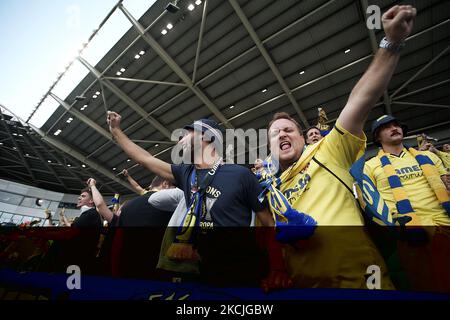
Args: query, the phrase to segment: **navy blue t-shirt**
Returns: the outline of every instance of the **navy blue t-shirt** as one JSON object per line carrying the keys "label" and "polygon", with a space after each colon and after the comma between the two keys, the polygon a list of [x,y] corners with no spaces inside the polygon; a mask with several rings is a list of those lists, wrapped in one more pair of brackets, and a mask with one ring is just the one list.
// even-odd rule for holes
{"label": "navy blue t-shirt", "polygon": [[[214,226],[225,227],[232,227],[251,226],[252,211],[257,212],[262,210],[263,206],[258,200],[258,196],[262,190],[254,174],[248,169],[242,166],[233,164],[225,164],[220,166],[213,179],[206,191],[206,199],[207,215],[202,222],[212,222]],[[182,165],[172,165],[172,173],[179,188],[185,192],[186,202],[189,203],[191,198],[191,175],[195,165]],[[196,169],[198,185],[200,185],[206,175],[211,169]]]}

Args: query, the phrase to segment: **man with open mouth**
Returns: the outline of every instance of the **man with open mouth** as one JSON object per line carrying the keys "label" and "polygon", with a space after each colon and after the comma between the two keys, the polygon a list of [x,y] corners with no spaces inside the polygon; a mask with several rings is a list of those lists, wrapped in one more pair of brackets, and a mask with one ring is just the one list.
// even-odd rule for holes
{"label": "man with open mouth", "polygon": [[[398,62],[400,49],[404,46],[404,41],[411,32],[416,11],[412,6],[396,6],[389,9],[382,17],[385,36],[370,66],[353,89],[345,106],[339,116],[333,129],[322,139],[305,149],[305,140],[299,123],[286,113],[276,113],[268,126],[268,136],[273,163],[279,165],[279,169],[274,180],[277,188],[283,194],[290,206],[287,210],[277,206],[277,202],[273,200],[271,206],[272,212],[297,212],[302,213],[314,219],[318,226],[312,235],[284,246],[287,269],[296,287],[349,288],[368,288],[368,271],[373,265],[378,268],[380,281],[374,288],[392,289],[393,286],[388,276],[388,271],[381,256],[364,229],[364,219],[353,196],[352,188],[353,180],[349,172],[350,167],[364,152],[366,141],[363,131],[364,123],[370,111],[386,89]],[[267,199],[274,199],[271,193],[278,193],[272,189],[267,194]]]}

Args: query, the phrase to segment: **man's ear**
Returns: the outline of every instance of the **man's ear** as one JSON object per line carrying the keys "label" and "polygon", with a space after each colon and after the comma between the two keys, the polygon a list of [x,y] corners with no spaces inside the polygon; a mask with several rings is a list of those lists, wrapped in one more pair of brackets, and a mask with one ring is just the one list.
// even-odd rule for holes
{"label": "man's ear", "polygon": [[163,187],[163,189],[168,189],[172,187],[172,185],[169,181],[165,180],[162,185]]}

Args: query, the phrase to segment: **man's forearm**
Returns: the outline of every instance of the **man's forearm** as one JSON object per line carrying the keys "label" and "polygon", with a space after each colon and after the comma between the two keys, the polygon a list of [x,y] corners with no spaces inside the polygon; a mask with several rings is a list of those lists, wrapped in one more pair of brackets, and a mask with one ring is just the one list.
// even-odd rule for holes
{"label": "man's forearm", "polygon": [[143,165],[147,157],[152,156],[145,150],[133,142],[124,134],[122,130],[117,129],[112,131],[112,135],[117,143],[123,150],[128,156],[138,163]]}
{"label": "man's forearm", "polygon": [[128,156],[142,166],[151,171],[157,175],[172,181],[174,180],[171,169],[171,166],[167,163],[161,160],[154,157],[148,152],[133,142],[119,129],[115,129],[110,131],[118,144]]}
{"label": "man's forearm", "polygon": [[144,190],[129,174],[127,177],[127,179],[128,181],[132,187],[135,191],[137,193],[140,195]]}
{"label": "man's forearm", "polygon": [[369,112],[371,108],[377,102],[387,88],[398,63],[400,55],[389,50],[380,48],[377,52],[371,64],[368,69],[353,89],[349,98],[349,102],[353,102],[355,100],[357,107]]}
{"label": "man's forearm", "polygon": [[101,216],[109,222],[112,220],[113,215],[111,211],[107,207],[102,195],[100,193],[96,187],[97,186],[91,186],[91,190],[93,198],[94,203],[97,209]]}
{"label": "man's forearm", "polygon": [[347,104],[339,117],[339,122],[345,129],[354,134],[359,134],[362,132],[364,123],[369,113],[375,104],[387,88],[397,65],[399,58],[399,54],[388,50],[379,48],[370,66],[353,89],[348,100]]}

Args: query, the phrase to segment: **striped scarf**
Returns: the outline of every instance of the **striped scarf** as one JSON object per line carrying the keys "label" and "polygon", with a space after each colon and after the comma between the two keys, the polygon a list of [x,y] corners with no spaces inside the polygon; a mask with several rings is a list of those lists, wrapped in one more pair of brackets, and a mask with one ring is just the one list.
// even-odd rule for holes
{"label": "striped scarf", "polygon": [[222,158],[219,158],[205,176],[199,186],[198,184],[195,166],[191,174],[191,191],[193,191],[187,210],[182,223],[179,227],[175,238],[173,242],[166,252],[166,256],[171,259],[180,260],[197,260],[200,258],[193,247],[199,231],[201,221],[207,213],[206,202],[206,189],[212,182],[222,162]]}
{"label": "striped scarf", "polygon": [[[414,212],[411,204],[400,180],[386,153],[381,149],[378,154],[382,167],[387,178],[395,200],[398,213],[405,216],[399,217],[399,222],[404,223],[410,222],[411,225],[420,225],[420,220]],[[447,190],[442,182],[438,171],[431,159],[424,154],[412,148],[408,150],[404,149],[404,152],[410,152],[415,158],[421,168],[424,175],[429,185],[433,190],[439,202],[447,213],[450,216],[450,199]]]}
{"label": "striped scarf", "polygon": [[286,243],[292,243],[302,239],[306,239],[312,236],[318,223],[310,215],[298,211],[291,206],[288,200],[280,190],[281,185],[304,170],[314,156],[324,139],[321,139],[320,141],[306,149],[302,154],[300,159],[283,172],[279,178],[275,176],[274,164],[271,157],[265,160],[261,171],[256,173],[263,190],[259,196],[260,203],[267,198],[270,209],[274,217],[277,231],[276,238],[279,242]]}

